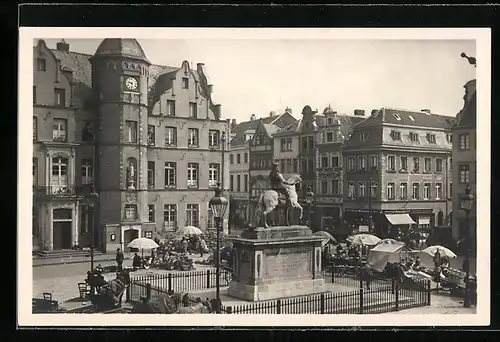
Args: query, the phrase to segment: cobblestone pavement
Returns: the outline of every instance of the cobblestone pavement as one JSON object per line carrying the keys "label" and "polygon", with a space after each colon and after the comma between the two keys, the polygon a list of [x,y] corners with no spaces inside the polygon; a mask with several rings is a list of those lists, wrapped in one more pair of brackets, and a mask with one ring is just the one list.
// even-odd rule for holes
{"label": "cobblestone pavement", "polygon": [[463,308],[463,299],[455,297],[450,296],[445,294],[432,294],[431,299],[431,305],[429,306],[420,307],[409,309],[402,310],[397,312],[391,312],[386,314],[476,314],[476,308]]}
{"label": "cobblestone pavement", "polygon": [[[38,267],[33,268],[33,289],[32,294],[34,298],[41,298],[44,292],[52,293],[53,299],[61,302],[70,299],[74,298],[79,296],[78,287],[78,282],[83,282],[86,277],[86,272],[90,270],[89,263],[78,263],[80,264],[54,265]],[[173,272],[182,272],[180,271],[169,271],[153,269],[147,270],[139,270],[131,274],[132,277],[135,277],[152,274],[163,274]],[[206,265],[194,264],[196,270],[205,270],[213,267]],[[116,262],[96,262],[95,265],[107,266],[116,265]],[[106,281],[113,279],[116,275],[113,273],[103,274]],[[128,258],[124,260],[124,267],[131,267],[133,261]],[[200,258],[192,258],[195,260],[200,260]]]}

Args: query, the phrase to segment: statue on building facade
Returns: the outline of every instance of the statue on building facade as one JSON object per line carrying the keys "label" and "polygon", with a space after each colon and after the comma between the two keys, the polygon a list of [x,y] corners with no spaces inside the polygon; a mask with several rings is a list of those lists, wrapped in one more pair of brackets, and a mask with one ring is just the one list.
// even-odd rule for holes
{"label": "statue on building facade", "polygon": [[135,189],[135,168],[132,162],[129,162],[129,164],[127,168],[127,185],[128,189]]}
{"label": "statue on building facade", "polygon": [[271,189],[265,191],[261,194],[257,203],[256,214],[257,227],[258,226],[262,218],[264,227],[269,228],[267,221],[267,215],[274,211],[277,208],[284,208],[285,225],[290,225],[290,209],[295,208],[300,210],[300,220],[303,214],[303,209],[298,202],[298,196],[295,190],[295,185],[301,182],[300,175],[296,174],[292,175],[289,179],[285,180],[283,176],[280,172],[278,163],[273,163],[273,169],[270,174]]}

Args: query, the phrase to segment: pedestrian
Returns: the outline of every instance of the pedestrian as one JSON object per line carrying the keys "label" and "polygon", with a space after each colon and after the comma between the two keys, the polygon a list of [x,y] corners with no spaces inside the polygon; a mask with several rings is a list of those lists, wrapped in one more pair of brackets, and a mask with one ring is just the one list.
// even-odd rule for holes
{"label": "pedestrian", "polygon": [[141,268],[142,266],[142,258],[136,253],[135,252],[133,259],[133,268],[136,269]]}
{"label": "pedestrian", "polygon": [[117,249],[116,257],[117,267],[117,271],[120,272],[122,271],[123,267],[124,256],[120,248]]}
{"label": "pedestrian", "polygon": [[188,254],[188,246],[189,244],[186,238],[183,238],[182,241],[183,250],[184,254]]}
{"label": "pedestrian", "polygon": [[200,256],[202,257],[204,256],[204,252],[207,248],[206,242],[205,241],[203,237],[200,240],[199,249],[200,247]]}

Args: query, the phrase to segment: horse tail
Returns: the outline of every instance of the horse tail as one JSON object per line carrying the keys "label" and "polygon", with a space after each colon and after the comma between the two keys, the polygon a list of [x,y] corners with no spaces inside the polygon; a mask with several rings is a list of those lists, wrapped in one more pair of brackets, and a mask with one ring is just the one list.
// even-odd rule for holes
{"label": "horse tail", "polygon": [[260,220],[263,210],[263,202],[264,192],[259,196],[259,200],[257,201],[256,212],[255,214],[256,218],[257,225]]}

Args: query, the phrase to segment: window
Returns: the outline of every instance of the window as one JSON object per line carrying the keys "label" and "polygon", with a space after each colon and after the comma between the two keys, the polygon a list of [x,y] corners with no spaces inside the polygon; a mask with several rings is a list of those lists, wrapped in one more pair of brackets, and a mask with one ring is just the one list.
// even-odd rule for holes
{"label": "window", "polygon": [[285,169],[287,173],[291,173],[292,171],[292,159],[286,159],[286,165]]}
{"label": "window", "polygon": [[326,141],[328,142],[332,142],[333,140],[333,132],[327,132],[326,137]]}
{"label": "window", "polygon": [[209,187],[216,187],[220,177],[220,164],[214,163],[210,163],[209,166]]}
{"label": "window", "polygon": [[419,183],[413,183],[412,186],[412,200],[418,200],[420,196],[419,195]]}
{"label": "window", "polygon": [[37,94],[36,90],[36,86],[33,86],[33,104],[36,104],[36,92]]}
{"label": "window", "polygon": [[355,195],[355,186],[354,182],[349,182],[348,185],[348,198],[350,199],[354,199]]}
{"label": "window", "polygon": [[236,156],[236,163],[239,164],[241,163],[241,155],[238,153]]}
{"label": "window", "polygon": [[280,165],[280,170],[282,173],[286,171],[285,170],[286,160],[282,159],[280,161],[279,159]]}
{"label": "window", "polygon": [[89,222],[89,210],[88,206],[81,206],[80,218],[79,223],[80,221],[80,226],[79,228],[81,233],[89,233],[90,229]]}
{"label": "window", "polygon": [[419,137],[418,133],[410,132],[409,136],[411,141],[415,143],[419,143]]}
{"label": "window", "polygon": [[412,121],[414,121],[416,120],[412,117],[414,116],[409,115],[409,119]]}
{"label": "window", "polygon": [[52,169],[51,186],[56,190],[68,186],[68,158],[62,157],[52,157]]}
{"label": "window", "polygon": [[427,173],[433,172],[432,171],[432,165],[431,158],[426,157],[425,159],[424,157],[424,172]]}
{"label": "window", "polygon": [[230,154],[229,156],[230,164],[233,164],[234,162],[234,158],[233,154]]}
{"label": "window", "polygon": [[406,182],[402,182],[401,184],[400,182],[400,199],[402,199],[403,200],[408,198],[408,184]]}
{"label": "window", "polygon": [[248,163],[248,154],[246,151],[244,154],[244,162],[245,164]]}
{"label": "window", "polygon": [[167,100],[167,115],[175,116],[176,115],[175,108],[175,100]]}
{"label": "window", "polygon": [[328,181],[324,180],[323,180],[321,182],[321,194],[325,194],[324,195],[328,194]]}
{"label": "window", "polygon": [[436,163],[435,167],[436,169],[436,173],[440,173],[443,172],[443,159],[439,158],[436,158],[435,164]]}
{"label": "window", "polygon": [[358,165],[360,170],[363,171],[367,170],[366,169],[366,157],[364,156],[360,156],[358,159],[358,161],[359,165]]}
{"label": "window", "polygon": [[36,158],[32,158],[32,169],[33,185],[38,185],[38,159]]}
{"label": "window", "polygon": [[125,220],[135,220],[137,217],[137,205],[135,204],[125,204],[125,208],[124,212],[125,216]]}
{"label": "window", "polygon": [[307,173],[308,167],[308,159],[304,158],[302,158],[301,161],[301,173]]}
{"label": "window", "polygon": [[81,183],[84,184],[92,184],[93,182],[93,163],[92,159],[83,159],[81,168],[82,174],[82,178]]}
{"label": "window", "polygon": [[424,183],[423,192],[423,199],[427,200],[430,199],[430,190],[431,184],[429,183]]}
{"label": "window", "polygon": [[290,138],[282,138],[281,140],[280,138],[281,151],[291,151],[292,149],[292,139]]}
{"label": "window", "polygon": [[391,182],[387,184],[387,199],[390,200],[394,200],[395,198],[395,184]]}
{"label": "window", "polygon": [[244,191],[247,192],[248,192],[248,175],[244,175]]}
{"label": "window", "polygon": [[37,123],[38,123],[37,118],[36,116],[33,116],[33,140],[37,140],[37,135],[38,131],[37,126],[38,128]]}
{"label": "window", "polygon": [[335,195],[340,193],[339,185],[339,179],[334,179],[332,180],[331,181],[331,193]]}
{"label": "window", "polygon": [[208,229],[212,229],[216,228],[214,223],[214,217],[212,209],[209,206],[207,213],[208,213],[207,222],[207,227]]}
{"label": "window", "polygon": [[153,232],[151,231],[145,231],[144,233],[144,237],[147,238],[152,239],[153,235]]}
{"label": "window", "polygon": [[396,169],[395,156],[388,156],[387,159],[388,160],[387,167],[387,171],[395,171]]}
{"label": "window", "polygon": [[347,159],[348,167],[348,171],[355,171],[355,158],[353,157],[348,157]]}
{"label": "window", "polygon": [[219,142],[219,136],[220,132],[217,130],[209,130],[209,147],[212,148],[218,148],[220,143]]}
{"label": "window", "polygon": [[135,121],[125,121],[125,142],[130,143],[136,143],[137,141],[137,122]]}
{"label": "window", "polygon": [[448,198],[451,198],[452,194],[453,194],[452,189],[452,182],[450,182],[449,187],[449,193]]}
{"label": "window", "polygon": [[449,161],[449,171],[452,171],[452,158],[450,158]]}
{"label": "window", "polygon": [[377,169],[378,163],[378,156],[374,155],[373,155],[369,157],[370,161],[370,169]]}
{"label": "window", "polygon": [[460,150],[464,151],[465,150],[469,150],[469,135],[467,134],[460,134],[459,137],[459,146]]}
{"label": "window", "polygon": [[190,102],[189,105],[189,116],[192,118],[197,118],[197,103],[195,102]]}
{"label": "window", "polygon": [[408,169],[408,158],[405,156],[401,156],[400,158],[400,162],[401,168],[400,166],[400,171],[406,172]]}
{"label": "window", "polygon": [[148,205],[148,222],[155,222],[155,206],[153,205]]}
{"label": "window", "polygon": [[237,175],[236,178],[236,191],[240,192],[241,190],[241,175]]}
{"label": "window", "polygon": [[67,140],[67,120],[65,119],[54,119],[53,122],[53,141],[66,142]]}
{"label": "window", "polygon": [[366,132],[362,132],[360,135],[360,140],[363,141],[367,141],[368,139],[368,133]]}
{"label": "window", "polygon": [[293,172],[297,173],[298,171],[298,160],[297,158],[293,158]]}
{"label": "window", "polygon": [[429,143],[434,144],[436,144],[436,136],[437,135],[433,134],[428,133],[427,135],[427,139]]}
{"label": "window", "polygon": [[459,175],[460,183],[469,183],[470,173],[470,169],[468,164],[463,164],[459,165]]}
{"label": "window", "polygon": [[165,127],[165,146],[168,147],[172,147],[177,145],[177,128],[175,127]]}
{"label": "window", "polygon": [[394,118],[396,118],[399,122],[401,119],[401,117],[396,113],[393,114]]}
{"label": "window", "polygon": [[187,186],[190,187],[198,187],[198,164],[196,163],[188,163],[187,178]]}
{"label": "window", "polygon": [[177,223],[177,208],[175,204],[165,204],[164,207],[164,226],[166,230],[173,231],[176,229]]}
{"label": "window", "polygon": [[165,162],[164,173],[165,171],[164,177],[165,183],[165,187],[176,187],[176,163],[174,162]]}
{"label": "window", "polygon": [[378,197],[378,184],[376,182],[372,182],[371,185],[371,195],[372,199],[377,199]]}
{"label": "window", "polygon": [[148,125],[148,134],[147,139],[149,147],[150,146],[154,146],[155,144],[155,126],[153,125]]}
{"label": "window", "polygon": [[189,89],[189,78],[187,77],[183,77],[182,82],[182,88],[185,89]]}
{"label": "window", "polygon": [[335,156],[332,156],[332,163],[331,167],[335,168],[339,167],[339,157],[337,155],[333,155]]}
{"label": "window", "polygon": [[155,162],[153,161],[148,161],[147,178],[147,182],[148,188],[154,188],[155,186]]}
{"label": "window", "polygon": [[391,138],[396,141],[401,141],[401,132],[394,130],[392,130],[390,136],[391,134]]}
{"label": "window", "polygon": [[230,190],[231,192],[234,191],[234,175],[230,175]]}
{"label": "window", "polygon": [[323,156],[322,154],[321,161],[321,167],[323,168],[327,168],[328,166],[328,164],[329,160],[328,155],[324,154]]}
{"label": "window", "polygon": [[198,129],[194,128],[189,128],[188,133],[188,147],[197,147],[199,146],[198,133]]}
{"label": "window", "polygon": [[187,220],[186,225],[189,226],[199,227],[199,204],[187,204],[186,214]]}
{"label": "window", "polygon": [[42,58],[37,58],[37,71],[46,71],[46,59]]}
{"label": "window", "polygon": [[420,170],[420,158],[418,157],[413,157],[413,172],[419,172]]}
{"label": "window", "polygon": [[65,107],[66,105],[66,96],[65,89],[55,89],[55,105],[58,106]]}
{"label": "window", "polygon": [[358,183],[359,191],[359,198],[362,199],[366,198],[366,184],[364,182],[360,182]]}
{"label": "window", "polygon": [[442,185],[441,183],[437,183],[435,184],[436,200],[444,198],[443,197],[442,189]]}

